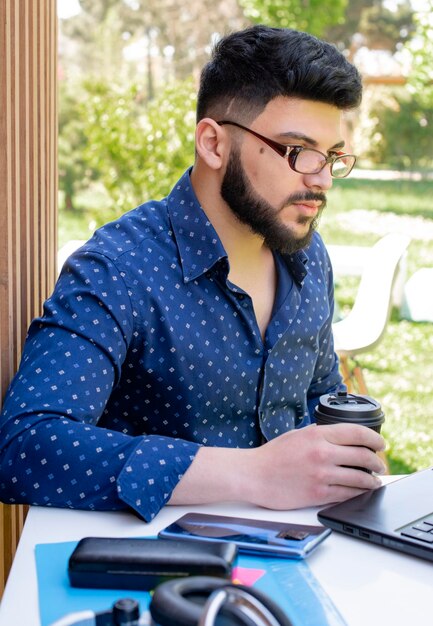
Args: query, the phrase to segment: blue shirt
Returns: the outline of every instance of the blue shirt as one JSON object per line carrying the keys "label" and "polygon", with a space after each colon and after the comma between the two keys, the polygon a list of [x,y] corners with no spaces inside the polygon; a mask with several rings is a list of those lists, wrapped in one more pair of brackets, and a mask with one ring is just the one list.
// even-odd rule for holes
{"label": "blue shirt", "polygon": [[332,338],[333,282],[329,258],[319,235],[315,234],[308,249],[289,256],[275,255],[278,272],[278,288],[271,320],[262,341],[250,296],[228,280],[229,264],[223,245],[196,198],[187,171],[166,199],[148,202],[98,230],[90,240],[66,262],[53,293],[44,306],[43,316],[32,321],[18,372],[9,389],[1,415],[0,446],[0,497],[4,502],[105,510],[130,507],[146,520],[152,519],[168,499],[201,445],[252,448],[287,431],[308,425],[320,395],[337,389],[341,382]]}

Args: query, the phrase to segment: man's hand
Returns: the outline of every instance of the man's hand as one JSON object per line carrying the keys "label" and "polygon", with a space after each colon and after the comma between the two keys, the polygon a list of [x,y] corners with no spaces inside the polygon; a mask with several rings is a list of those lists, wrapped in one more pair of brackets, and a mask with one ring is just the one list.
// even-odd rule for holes
{"label": "man's hand", "polygon": [[385,472],[384,464],[374,452],[385,449],[384,439],[376,432],[364,426],[340,424],[326,426],[311,426],[287,433],[267,443],[254,451],[256,455],[255,474],[259,483],[249,497],[257,504],[272,508],[295,508],[307,506],[321,505],[344,500],[359,494],[366,490],[377,488],[381,484],[378,478],[368,473],[347,466],[362,467],[380,474]]}
{"label": "man's hand", "polygon": [[344,500],[359,494],[366,490],[377,488],[381,484],[378,478],[368,473],[348,466],[362,467],[379,474],[385,471],[383,463],[374,452],[385,449],[384,437],[364,426],[343,424],[318,426],[313,425],[286,433],[254,449],[201,448],[190,467],[173,492],[170,504],[192,504],[221,501],[245,501],[269,508],[287,509],[321,505]]}

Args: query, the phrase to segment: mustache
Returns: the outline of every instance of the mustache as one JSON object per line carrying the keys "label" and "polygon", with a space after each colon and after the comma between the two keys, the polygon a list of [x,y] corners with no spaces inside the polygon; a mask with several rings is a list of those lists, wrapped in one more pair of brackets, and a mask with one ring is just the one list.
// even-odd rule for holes
{"label": "mustache", "polygon": [[319,210],[322,211],[326,207],[327,201],[326,195],[322,192],[305,191],[307,192],[301,192],[295,193],[290,195],[283,204],[281,208],[285,208],[285,207],[297,202],[309,201],[320,202]]}

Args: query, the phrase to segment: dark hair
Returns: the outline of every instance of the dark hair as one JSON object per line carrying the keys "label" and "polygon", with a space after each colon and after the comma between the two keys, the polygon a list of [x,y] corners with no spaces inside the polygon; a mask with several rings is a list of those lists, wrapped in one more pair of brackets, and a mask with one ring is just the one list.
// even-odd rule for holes
{"label": "dark hair", "polygon": [[271,100],[278,96],[295,97],[332,104],[342,110],[353,108],[359,105],[362,94],[361,78],[358,71],[335,46],[306,33],[290,29],[272,28],[261,24],[224,36],[214,47],[211,59],[202,70],[197,105],[197,121],[207,116],[217,119],[225,116],[233,105],[243,113],[243,118],[254,119]]}

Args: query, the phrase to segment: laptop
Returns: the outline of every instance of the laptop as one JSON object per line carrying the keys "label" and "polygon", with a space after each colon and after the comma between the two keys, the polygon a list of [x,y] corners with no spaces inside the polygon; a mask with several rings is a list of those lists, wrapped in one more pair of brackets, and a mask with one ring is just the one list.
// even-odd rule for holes
{"label": "laptop", "polygon": [[342,533],[412,555],[433,561],[433,467],[426,469],[399,479],[393,482],[335,505],[323,509],[318,512],[318,519],[324,525]]}

